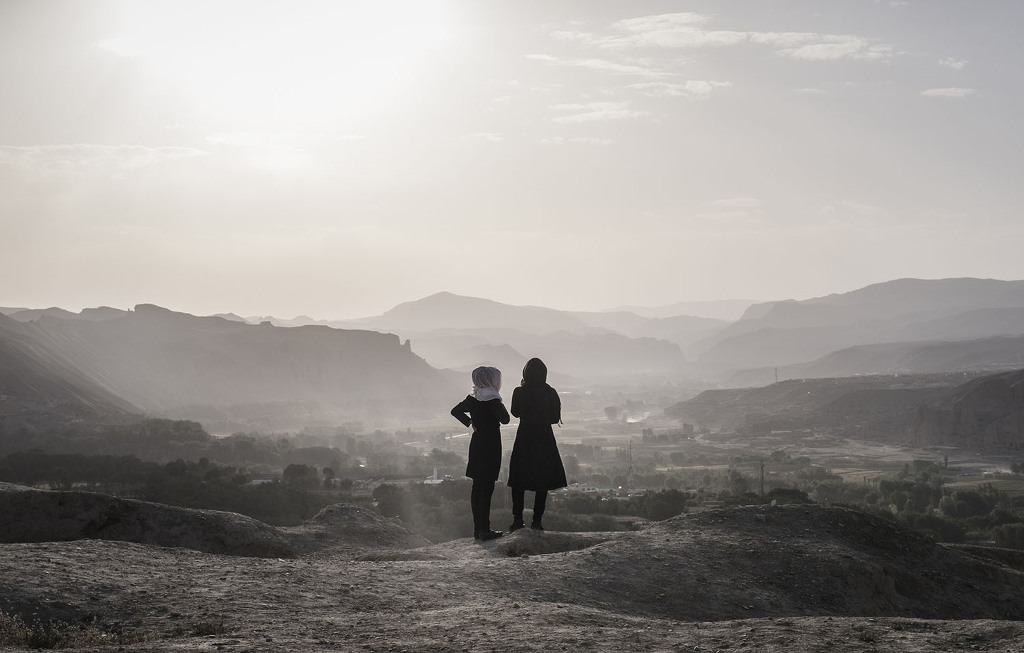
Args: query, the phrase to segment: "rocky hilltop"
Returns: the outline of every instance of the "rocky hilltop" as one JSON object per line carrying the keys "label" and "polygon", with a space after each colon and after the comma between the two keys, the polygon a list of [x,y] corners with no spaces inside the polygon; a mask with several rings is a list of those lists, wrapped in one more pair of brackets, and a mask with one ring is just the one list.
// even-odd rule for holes
{"label": "rocky hilltop", "polygon": [[815,506],[752,507],[679,516],[637,532],[601,533],[518,532],[485,544],[466,539],[423,547],[390,522],[337,505],[300,531],[279,534],[293,542],[334,541],[342,546],[314,548],[293,558],[228,556],[181,548],[96,539],[0,544],[0,611],[25,617],[55,618],[115,634],[125,650],[277,650],[594,651],[711,650],[774,651],[813,650],[1013,650],[1024,631],[1024,561],[1018,552],[941,546],[889,521],[844,508]]}
{"label": "rocky hilltop", "polygon": [[352,552],[423,546],[430,542],[369,509],[342,505],[328,506],[300,527],[277,528],[247,516],[223,511],[184,508],[81,491],[49,491],[0,482],[0,522],[6,527],[0,533],[0,543],[57,542],[87,539],[127,542],[164,547],[178,547],[206,553],[238,556],[291,558],[324,550]]}
{"label": "rocky hilltop", "polygon": [[5,527],[0,533],[0,543],[63,541],[90,539],[131,542],[164,547],[180,547],[208,553],[273,557],[295,557],[292,544],[273,527],[239,514],[207,510],[196,510],[134,500],[123,499],[90,492],[41,490],[0,482],[0,521]]}

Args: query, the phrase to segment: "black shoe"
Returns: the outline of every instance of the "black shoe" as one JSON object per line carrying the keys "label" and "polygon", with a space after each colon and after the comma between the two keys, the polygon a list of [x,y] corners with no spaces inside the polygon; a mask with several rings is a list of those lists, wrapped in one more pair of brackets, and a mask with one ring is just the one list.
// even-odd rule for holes
{"label": "black shoe", "polygon": [[534,530],[539,531],[543,531],[545,530],[539,520],[533,520],[531,523],[531,529]]}
{"label": "black shoe", "polygon": [[495,531],[489,529],[480,531],[476,534],[477,538],[482,541],[486,541],[496,539],[502,537],[503,533],[500,531]]}
{"label": "black shoe", "polygon": [[508,529],[510,533],[525,527],[524,521],[520,518],[514,518],[514,520]]}
{"label": "black shoe", "polygon": [[475,531],[473,536],[474,540],[479,540],[480,538],[480,531]]}

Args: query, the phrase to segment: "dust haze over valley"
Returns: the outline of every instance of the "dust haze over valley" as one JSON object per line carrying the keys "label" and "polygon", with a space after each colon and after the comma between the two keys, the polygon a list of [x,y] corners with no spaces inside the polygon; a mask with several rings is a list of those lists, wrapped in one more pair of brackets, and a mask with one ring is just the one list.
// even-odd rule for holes
{"label": "dust haze over valley", "polygon": [[[3,640],[8,645],[97,647],[112,641],[130,649],[349,647],[360,641],[368,650],[488,650],[499,632],[531,632],[510,650],[646,650],[663,647],[758,650],[839,645],[841,650],[981,648],[1007,651],[1019,627],[1024,523],[1024,344],[1014,316],[1024,310],[1024,281],[904,279],[813,300],[753,303],[735,320],[693,315],[646,317],[634,311],[569,312],[441,293],[356,321],[189,315],[150,305],[82,310],[3,308],[0,516],[5,524]],[[553,495],[546,533],[518,532],[485,545],[470,540],[465,462],[469,439],[446,412],[467,390],[468,371],[479,365],[498,365],[511,385],[527,354],[545,357],[562,396],[564,424],[556,434],[572,485]],[[125,572],[108,580],[100,559],[111,554],[126,562]],[[507,519],[507,490],[499,484],[491,519]],[[507,464],[515,422],[502,433]],[[304,629],[290,627],[291,614],[302,615]],[[458,623],[462,637],[439,634]],[[411,616],[387,627],[396,610]]]}
{"label": "dust haze over valley", "polygon": [[[1021,166],[1021,4],[918,1],[561,0],[557,2],[242,0],[9,0],[0,4],[0,532],[0,649],[478,651],[1017,651],[1024,628],[1024,281]],[[532,357],[543,358],[562,407],[554,432],[569,486],[550,493],[541,529],[481,538],[476,486],[465,475],[473,433],[448,412],[468,394],[476,366],[500,368],[506,405]],[[508,530],[510,457],[520,420],[500,428],[502,462],[489,516],[493,529]]]}

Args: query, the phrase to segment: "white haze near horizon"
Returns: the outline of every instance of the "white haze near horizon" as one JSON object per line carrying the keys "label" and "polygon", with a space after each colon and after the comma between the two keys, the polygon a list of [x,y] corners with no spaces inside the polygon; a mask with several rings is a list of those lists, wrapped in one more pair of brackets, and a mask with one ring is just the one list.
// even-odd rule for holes
{"label": "white haze near horizon", "polygon": [[581,310],[731,298],[808,298],[901,277],[1024,278],[1021,165],[1023,3],[940,0],[615,1],[333,0],[270,2],[255,0],[4,0],[0,13],[0,306],[84,308],[152,303],[191,313],[349,318],[376,314],[441,290],[514,304]]}

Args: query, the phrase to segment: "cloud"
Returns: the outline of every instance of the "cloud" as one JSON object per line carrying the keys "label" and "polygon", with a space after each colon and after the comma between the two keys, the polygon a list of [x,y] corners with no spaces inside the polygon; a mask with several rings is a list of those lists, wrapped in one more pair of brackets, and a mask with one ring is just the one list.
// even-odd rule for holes
{"label": "cloud", "polygon": [[963,70],[966,66],[968,62],[967,60],[952,58],[954,57],[946,57],[938,61],[939,65],[956,70]]}
{"label": "cloud", "polygon": [[675,49],[734,46],[744,44],[766,45],[775,48],[778,55],[794,59],[810,61],[831,61],[843,59],[866,60],[888,60],[896,54],[894,47],[866,37],[847,34],[826,34],[803,32],[768,32],[707,29],[710,17],[692,12],[683,12],[639,17],[617,21],[610,26],[608,33],[600,34],[569,30],[560,30],[550,33],[555,39],[608,49],[647,48]]}
{"label": "cloud", "polygon": [[705,30],[700,26],[710,20],[705,16],[689,12],[648,16],[622,20],[613,25],[613,29],[625,34],[607,39],[603,45],[614,47],[630,46],[641,47],[679,48],[732,45],[740,43],[747,39],[747,33],[724,30]]}
{"label": "cloud", "polygon": [[590,102],[592,103],[554,105],[550,108],[560,112],[569,112],[568,115],[562,115],[554,118],[554,122],[567,123],[602,122],[607,121],[630,120],[646,117],[651,115],[649,111],[638,110],[630,108],[628,103],[622,102]]}
{"label": "cloud", "polygon": [[605,138],[587,137],[554,137],[541,140],[543,144],[558,145],[580,144],[602,146],[611,145],[613,141]]}
{"label": "cloud", "polygon": [[633,84],[626,87],[653,97],[688,97],[698,99],[708,98],[716,88],[729,87],[732,83],[726,82],[703,80],[690,80],[682,83],[666,82],[648,82]]}
{"label": "cloud", "polygon": [[810,61],[832,61],[842,59],[869,60],[881,60],[890,59],[893,54],[892,46],[872,43],[866,39],[854,36],[807,35],[817,41],[796,47],[784,48],[777,51],[781,55],[794,59]]}
{"label": "cloud", "polygon": [[320,146],[330,142],[340,142],[361,139],[359,135],[347,134],[331,138],[321,133],[279,132],[221,132],[208,135],[206,139],[210,144],[253,149],[310,148]]}
{"label": "cloud", "polygon": [[266,147],[279,146],[285,143],[290,143],[290,137],[282,133],[236,132],[223,132],[210,135],[206,137],[207,142],[216,145],[226,145],[236,147]]}
{"label": "cloud", "polygon": [[93,171],[102,171],[114,174],[159,164],[168,161],[206,156],[207,152],[193,148],[168,146],[158,147],[88,144],[67,144],[61,145],[18,146],[0,146],[0,165],[13,165],[41,173],[52,174],[77,174]]}
{"label": "cloud", "polygon": [[922,91],[921,95],[928,97],[959,98],[967,97],[975,94],[976,90],[972,88],[965,88],[951,87],[949,88],[935,88]]}
{"label": "cloud", "polygon": [[559,66],[584,68],[617,75],[629,75],[652,78],[662,78],[672,75],[672,73],[653,67],[646,60],[628,60],[624,62],[618,62],[597,58],[565,59],[543,54],[525,55],[529,59]]}
{"label": "cloud", "polygon": [[823,95],[829,93],[823,89],[817,88],[797,88],[792,91],[797,94],[814,95]]}
{"label": "cloud", "polygon": [[581,59],[579,60],[564,62],[568,65],[596,70],[615,74],[634,75],[649,77],[663,77],[669,73],[645,66],[628,63],[621,63],[600,59]]}
{"label": "cloud", "polygon": [[[599,58],[588,58],[566,59],[544,54],[529,54],[526,58],[555,66],[583,68],[613,75],[638,77],[647,80],[626,85],[621,87],[649,97],[684,97],[694,99],[703,99],[709,97],[715,89],[732,86],[730,82],[711,80],[679,80],[679,74],[659,68],[646,59],[632,58],[620,62]],[[649,115],[649,112],[628,110],[622,103],[594,103],[595,110],[572,116],[561,116],[555,120],[559,122],[579,122],[593,120],[603,120],[637,118]],[[571,106],[577,109],[584,109],[586,105],[563,105],[552,108],[565,109]]]}
{"label": "cloud", "polygon": [[487,132],[473,133],[472,136],[474,138],[491,142],[500,142],[505,140],[505,135],[501,133]]}

